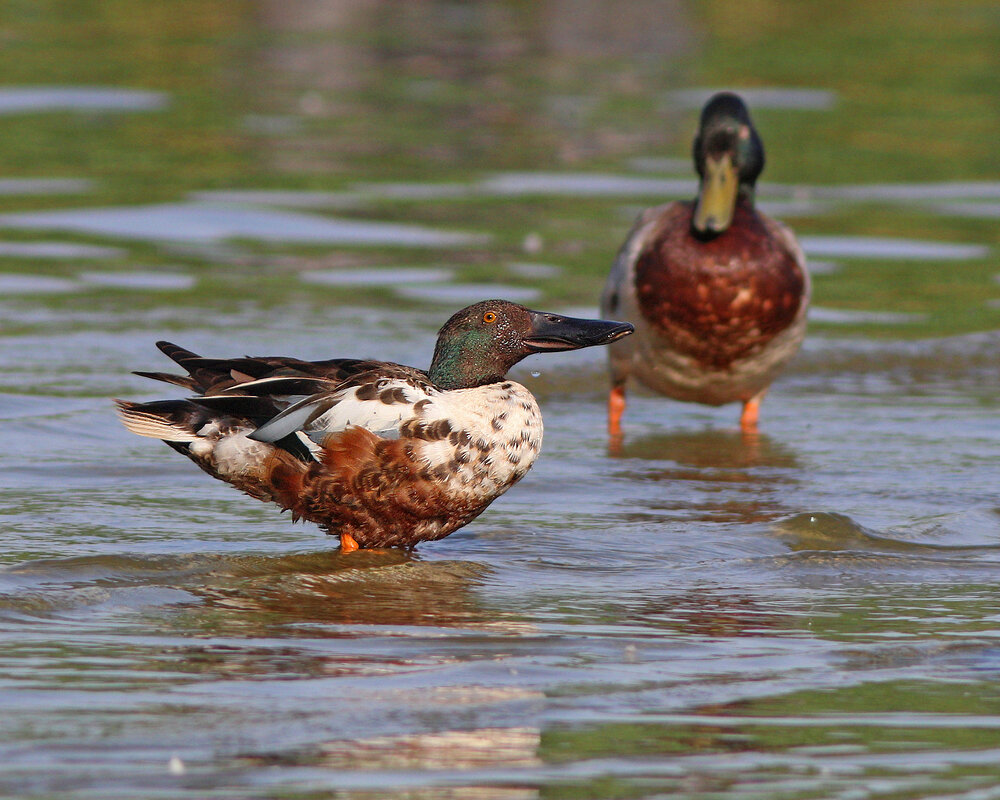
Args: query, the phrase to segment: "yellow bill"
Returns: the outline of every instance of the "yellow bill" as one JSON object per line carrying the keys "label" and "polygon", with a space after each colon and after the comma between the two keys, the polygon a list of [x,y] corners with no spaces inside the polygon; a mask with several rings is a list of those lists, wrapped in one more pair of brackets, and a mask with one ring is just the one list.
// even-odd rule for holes
{"label": "yellow bill", "polygon": [[738,173],[729,154],[725,153],[719,158],[707,157],[693,220],[693,227],[699,232],[709,234],[717,234],[726,230],[732,221],[739,187]]}

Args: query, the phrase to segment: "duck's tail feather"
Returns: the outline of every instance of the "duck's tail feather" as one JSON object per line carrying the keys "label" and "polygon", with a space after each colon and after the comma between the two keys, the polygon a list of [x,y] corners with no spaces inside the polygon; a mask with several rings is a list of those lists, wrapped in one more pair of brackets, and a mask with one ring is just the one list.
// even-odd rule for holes
{"label": "duck's tail feather", "polygon": [[[138,435],[162,440],[180,452],[187,454],[191,443],[204,438],[204,434],[215,435],[225,432],[252,431],[261,421],[274,415],[275,409],[260,398],[252,397],[224,396],[186,400],[168,400],[143,403],[115,400],[120,420],[128,430]],[[271,444],[293,456],[298,462],[311,463],[316,460],[305,439],[293,433],[274,439]]]}
{"label": "duck's tail feather", "polygon": [[169,358],[179,365],[183,367],[185,362],[200,358],[198,354],[181,347],[173,343],[164,340],[156,341],[156,347]]}
{"label": "duck's tail feather", "polygon": [[198,380],[194,377],[193,372],[187,365],[191,362],[200,359],[198,355],[170,342],[164,341],[157,341],[156,345],[164,354],[180,366],[188,370],[189,375],[178,375],[160,372],[134,371],[135,375],[180,386],[191,391],[200,392],[203,388]]}
{"label": "duck's tail feather", "polygon": [[191,377],[159,372],[134,371],[133,374],[143,377],[180,386],[190,391],[199,391],[199,387]]}
{"label": "duck's tail feather", "polygon": [[184,400],[170,400],[141,403],[119,400],[115,400],[119,417],[124,426],[130,431],[138,435],[163,440],[167,442],[188,443],[198,439],[197,432],[208,420],[211,413],[207,410],[190,401]]}

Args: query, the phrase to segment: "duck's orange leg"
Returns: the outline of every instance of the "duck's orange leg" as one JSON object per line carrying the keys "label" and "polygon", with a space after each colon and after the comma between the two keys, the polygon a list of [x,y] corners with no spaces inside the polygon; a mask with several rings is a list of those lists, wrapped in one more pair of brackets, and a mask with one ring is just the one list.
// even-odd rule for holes
{"label": "duck's orange leg", "polygon": [[359,545],[352,535],[343,532],[340,536],[340,547],[342,553],[349,553],[354,552],[360,549]]}
{"label": "duck's orange leg", "polygon": [[743,433],[757,433],[760,413],[760,404],[764,396],[764,392],[760,392],[759,394],[743,402],[743,406],[740,421],[740,426]]}
{"label": "duck's orange leg", "polygon": [[619,384],[612,387],[609,394],[608,403],[608,434],[612,437],[622,437],[621,419],[626,405],[624,384]]}

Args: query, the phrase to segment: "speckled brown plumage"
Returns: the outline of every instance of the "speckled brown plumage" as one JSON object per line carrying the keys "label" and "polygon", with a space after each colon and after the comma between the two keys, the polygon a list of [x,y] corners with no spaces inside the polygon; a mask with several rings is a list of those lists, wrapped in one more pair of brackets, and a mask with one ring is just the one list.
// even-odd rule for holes
{"label": "speckled brown plumage", "polygon": [[696,239],[691,232],[692,202],[672,203],[659,215],[635,261],[635,282],[641,314],[677,350],[689,355],[707,368],[726,369],[735,361],[758,352],[794,321],[803,301],[806,275],[794,252],[786,244],[775,221],[757,212],[748,201],[739,201],[731,225],[726,231],[708,241]]}
{"label": "speckled brown plumage", "polygon": [[[207,472],[253,497],[291,511],[294,519],[311,520],[333,535],[349,535],[362,547],[412,546],[415,542],[439,539],[471,521],[527,472],[540,450],[541,415],[529,392],[513,381],[444,393],[437,389],[420,370],[384,363],[381,370],[368,369],[342,381],[328,381],[325,392],[313,395],[304,427],[313,436],[285,436],[274,443],[253,441],[250,437],[267,419],[259,417],[258,398],[228,394],[144,404],[119,401],[120,412],[129,427],[136,432],[161,437]],[[324,421],[328,415],[353,416],[368,408],[386,433],[378,434],[361,426]],[[465,413],[454,403],[468,397],[472,413]],[[266,401],[275,408],[292,407],[274,396]],[[498,443],[490,437],[505,433],[508,438]],[[161,425],[147,432],[141,422]],[[172,434],[162,420],[181,431]],[[187,441],[169,441],[171,435]]]}
{"label": "speckled brown plumage", "polygon": [[340,537],[343,548],[412,546],[421,541],[439,539],[471,521],[526,474],[539,454],[542,437],[542,416],[531,393],[503,375],[524,356],[609,343],[632,332],[631,324],[563,317],[496,300],[477,304],[455,314],[441,330],[429,371],[386,362],[346,359],[309,362],[284,357],[204,358],[168,342],[157,346],[189,374],[139,373],[197,393],[188,399],[140,403],[117,401],[124,426],[138,435],[162,439],[209,474],[258,499],[276,504]]}
{"label": "speckled brown plumage", "polygon": [[[275,488],[275,500],[298,518],[311,520],[333,534],[349,533],[361,547],[411,546],[414,542],[440,539],[469,522],[487,508],[493,498],[484,499],[453,485],[449,479],[455,469],[473,459],[472,447],[457,448],[448,463],[432,467],[423,459],[421,442],[435,440],[410,436],[393,440],[381,438],[363,428],[354,427],[329,437],[323,446],[320,461],[289,468],[287,461],[274,463],[269,479]],[[522,476],[512,475],[504,490]],[[433,436],[433,432],[423,430],[415,433]]]}

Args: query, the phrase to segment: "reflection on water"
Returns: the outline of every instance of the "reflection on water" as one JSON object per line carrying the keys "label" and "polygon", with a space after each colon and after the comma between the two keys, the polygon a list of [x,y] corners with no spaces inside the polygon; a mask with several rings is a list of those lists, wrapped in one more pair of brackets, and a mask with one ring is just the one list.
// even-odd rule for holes
{"label": "reflection on water", "polygon": [[941,260],[965,260],[982,258],[989,253],[989,248],[981,245],[961,244],[875,237],[829,236],[802,236],[799,241],[808,255],[837,258],[872,258],[913,260],[918,259]]}
{"label": "reflection on water", "polygon": [[823,261],[815,259],[810,259],[807,264],[810,275],[816,276],[819,275],[831,275],[843,269],[839,263],[830,261]]}
{"label": "reflection on water", "polygon": [[888,325],[901,325],[917,323],[926,319],[928,315],[900,312],[883,311],[879,312],[824,308],[813,305],[808,310],[809,321],[831,324],[849,324],[872,323]]}
{"label": "reflection on water", "polygon": [[11,295],[26,294],[42,294],[80,292],[92,287],[111,287],[135,290],[182,290],[191,288],[196,284],[193,276],[174,273],[133,271],[125,272],[80,272],[75,278],[60,278],[41,275],[23,274],[0,275],[0,292]]}
{"label": "reflection on water", "polygon": [[126,273],[120,272],[83,272],[79,274],[80,280],[88,284],[138,290],[183,290],[192,288],[196,282],[194,276],[168,272],[146,272],[134,270]]}
{"label": "reflection on water", "polygon": [[351,207],[357,204],[357,197],[353,194],[313,191],[273,190],[209,190],[190,193],[189,199],[198,203],[233,205],[239,204],[297,208],[313,208],[317,209]]}
{"label": "reflection on water", "polygon": [[21,195],[26,196],[34,195],[75,194],[89,192],[94,188],[94,183],[91,179],[79,178],[0,178],[0,196],[8,195],[15,196]]}
{"label": "reflection on water", "polygon": [[0,215],[0,227],[71,231],[130,239],[173,240],[193,242],[212,242],[235,238],[282,242],[425,247],[450,247],[482,241],[482,237],[432,230],[421,226],[335,219],[250,206],[192,203],[180,203],[150,206],[127,206],[111,208],[93,208]]}
{"label": "reflection on water", "polygon": [[330,286],[394,286],[417,283],[442,283],[455,277],[453,270],[438,268],[408,268],[398,267],[378,270],[366,269],[320,270],[300,273],[300,279],[308,283]]}
{"label": "reflection on water", "polygon": [[469,284],[417,286],[399,286],[395,294],[409,299],[435,303],[455,307],[468,305],[490,297],[500,297],[517,303],[533,303],[541,297],[542,292],[538,289],[493,283],[473,283]]}
{"label": "reflection on water", "polygon": [[733,86],[710,89],[690,89],[671,92],[669,97],[672,102],[690,109],[700,110],[707,100],[717,92],[722,90],[737,91],[752,109],[832,110],[837,102],[837,94],[829,90],[780,87],[754,88]]}
{"label": "reflection on water", "polygon": [[[252,613],[243,616],[243,624],[292,624],[428,626],[476,626],[495,619],[495,612],[482,608],[472,589],[481,583],[488,570],[481,565],[468,562],[424,562],[393,552],[364,555],[355,561],[339,554],[310,556],[304,565],[303,559],[257,575],[236,574],[225,578],[215,571],[210,580],[192,591],[208,603],[209,608]],[[239,625],[235,616],[227,612],[226,625]],[[214,629],[219,623],[209,614]]]}
{"label": "reflection on water", "polygon": [[58,86],[36,86],[32,87],[10,87],[0,88],[0,115],[63,111],[94,112],[155,111],[165,109],[169,102],[169,95],[160,92],[112,87]]}
{"label": "reflection on water", "polygon": [[793,618],[748,595],[728,594],[707,590],[698,590],[670,594],[661,598],[648,598],[630,608],[629,617],[654,627],[675,631],[684,634],[714,637],[769,635],[777,631],[794,629],[796,624]]}
{"label": "reflection on water", "polygon": [[863,185],[854,185],[811,187],[810,192],[824,198],[864,201],[888,201],[901,202],[947,200],[968,200],[977,199],[984,200],[1000,198],[1000,182],[994,181],[964,182],[943,181],[936,183],[924,183],[916,182],[901,184],[874,183]]}
{"label": "reflection on water", "polygon": [[527,195],[566,195],[576,197],[585,196],[622,196],[687,197],[693,195],[697,185],[693,179],[663,179],[594,174],[560,173],[515,173],[499,175],[482,181],[478,187],[483,192],[508,196]]}
{"label": "reflection on water", "polygon": [[25,294],[70,292],[79,289],[79,284],[73,280],[39,275],[9,274],[0,274],[0,292],[7,294]]}
{"label": "reflection on water", "polygon": [[35,242],[0,242],[0,256],[37,259],[95,259],[108,260],[122,257],[128,252],[121,248],[50,241],[39,241]]}
{"label": "reflection on water", "polygon": [[813,200],[792,199],[787,201],[763,200],[756,205],[766,214],[781,219],[788,217],[813,217],[829,213],[833,210],[833,205]]}
{"label": "reflection on water", "polygon": [[[218,633],[223,628],[234,633],[245,627],[322,623],[342,625],[473,625],[486,619],[495,619],[495,611],[485,615],[471,591],[487,575],[487,568],[470,562],[423,562],[404,551],[389,550],[344,554],[336,550],[275,556],[254,555],[236,556],[185,555],[181,556],[87,556],[30,561],[0,570],[0,611],[17,614],[48,609],[60,613],[73,611],[77,606],[113,602],[117,593],[134,597],[139,588],[184,593],[205,603],[209,613],[198,612],[191,620],[203,619]],[[223,625],[211,609],[223,609],[229,612]],[[95,594],[94,585],[105,587]],[[160,596],[156,603],[169,602]]]}
{"label": "reflection on water", "polygon": [[741,470],[755,467],[796,468],[800,467],[794,454],[788,447],[767,434],[708,429],[694,432],[661,433],[629,439],[622,448],[621,455],[627,458],[651,460],[667,460],[700,469]]}
{"label": "reflection on water", "polygon": [[509,274],[523,278],[530,279],[547,279],[559,277],[564,272],[563,268],[555,265],[529,262],[514,262],[505,265],[505,269]]}
{"label": "reflection on water", "polygon": [[674,518],[716,523],[754,524],[771,521],[789,511],[780,497],[797,482],[798,460],[790,449],[765,434],[748,434],[711,429],[697,432],[662,433],[626,439],[624,443],[611,442],[611,455],[624,460],[625,468],[615,473],[621,478],[637,484],[649,483],[662,485],[664,491],[646,496],[627,515],[632,520]]}
{"label": "reflection on water", "polygon": [[966,203],[953,203],[936,206],[936,208],[939,213],[961,217],[992,219],[1000,218],[1000,203],[989,203],[981,202],[975,203],[970,202]]}
{"label": "reflection on water", "polygon": [[628,160],[628,164],[631,169],[638,172],[652,172],[690,176],[692,165],[690,158],[664,157],[637,157]]}
{"label": "reflection on water", "polygon": [[[448,731],[415,735],[377,737],[366,739],[324,743],[322,747],[323,766],[336,769],[389,770],[419,769],[452,771],[491,768],[511,768],[541,766],[537,753],[540,739],[539,731],[530,728],[516,727],[512,728],[487,728],[464,731]],[[475,695],[463,699],[452,693],[439,696],[439,701],[449,706],[475,700]],[[520,797],[531,791],[511,789],[509,794],[500,793],[499,797]],[[528,699],[527,695],[512,699]],[[527,796],[536,796],[533,791]]]}

